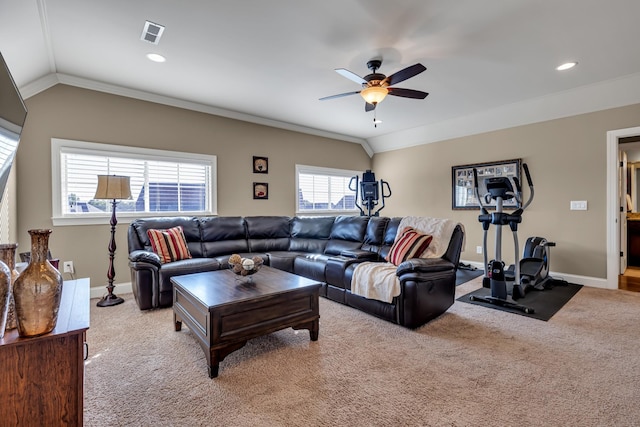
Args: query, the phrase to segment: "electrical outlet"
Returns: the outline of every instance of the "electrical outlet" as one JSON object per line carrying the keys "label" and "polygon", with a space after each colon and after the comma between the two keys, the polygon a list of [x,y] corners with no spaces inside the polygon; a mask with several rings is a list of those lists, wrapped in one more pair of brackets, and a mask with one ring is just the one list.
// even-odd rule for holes
{"label": "electrical outlet", "polygon": [[73,274],[74,272],[74,268],[73,261],[65,261],[63,264],[63,272]]}
{"label": "electrical outlet", "polygon": [[477,246],[476,249],[476,253],[478,254],[482,254],[483,252],[483,247],[481,246]]}

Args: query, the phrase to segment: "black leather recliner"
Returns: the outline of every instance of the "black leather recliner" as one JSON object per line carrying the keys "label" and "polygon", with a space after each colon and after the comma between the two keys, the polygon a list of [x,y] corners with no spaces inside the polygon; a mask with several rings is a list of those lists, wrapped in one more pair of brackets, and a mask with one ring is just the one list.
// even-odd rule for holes
{"label": "black leather recliner", "polygon": [[[411,328],[418,327],[445,312],[454,303],[456,271],[462,247],[463,229],[457,226],[449,243],[447,251],[441,258],[411,259],[398,266],[396,272],[401,284],[401,294],[390,303],[365,298],[351,293],[351,278],[356,264],[365,261],[383,261],[394,241],[401,218],[352,216],[318,217],[255,216],[251,217],[180,217],[139,219],[132,222],[128,230],[129,261],[133,291],[137,304],[142,310],[173,305],[173,287],[170,280],[173,276],[227,268],[228,257],[235,252],[244,257],[261,256],[266,265],[322,282],[321,296],[348,305],[384,319]],[[193,258],[162,264],[158,255],[153,252],[147,234],[148,229],[165,229],[182,225],[189,250]]]}

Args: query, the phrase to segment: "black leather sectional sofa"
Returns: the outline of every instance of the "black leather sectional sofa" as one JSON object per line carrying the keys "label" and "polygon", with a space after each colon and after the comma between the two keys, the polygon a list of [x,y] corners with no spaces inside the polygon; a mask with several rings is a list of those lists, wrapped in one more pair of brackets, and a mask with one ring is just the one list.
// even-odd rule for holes
{"label": "black leather sectional sofa", "polygon": [[[411,259],[399,265],[396,272],[401,284],[401,293],[390,303],[365,298],[351,292],[351,279],[355,265],[363,261],[383,261],[394,241],[401,218],[349,216],[297,217],[279,216],[252,216],[248,217],[166,217],[137,219],[130,224],[128,231],[129,262],[134,296],[140,310],[171,306],[173,302],[171,276],[228,268],[227,260],[231,254],[237,253],[244,257],[261,256],[266,265],[322,282],[321,295],[330,299],[409,328],[416,328],[445,312],[454,302],[456,271],[462,247],[464,234],[462,227],[456,226],[445,253],[441,258]],[[193,258],[162,264],[157,254],[152,251],[147,233],[148,229],[166,229],[182,225],[189,250]]]}

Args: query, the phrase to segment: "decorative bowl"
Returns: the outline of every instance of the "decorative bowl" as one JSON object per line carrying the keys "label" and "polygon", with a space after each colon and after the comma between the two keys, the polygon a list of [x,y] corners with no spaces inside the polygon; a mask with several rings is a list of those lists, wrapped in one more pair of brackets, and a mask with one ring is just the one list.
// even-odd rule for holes
{"label": "decorative bowl", "polygon": [[233,254],[229,259],[228,264],[231,271],[239,277],[243,277],[250,276],[258,272],[261,268],[263,264],[263,259],[259,257],[248,258],[244,258],[237,254]]}

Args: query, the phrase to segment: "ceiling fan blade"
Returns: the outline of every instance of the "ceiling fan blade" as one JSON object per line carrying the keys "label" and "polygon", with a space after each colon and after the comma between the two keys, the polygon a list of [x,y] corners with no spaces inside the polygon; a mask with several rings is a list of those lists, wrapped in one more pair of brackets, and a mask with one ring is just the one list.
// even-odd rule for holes
{"label": "ceiling fan blade", "polygon": [[385,80],[388,84],[390,86],[394,85],[410,78],[426,70],[426,67],[419,63],[410,66],[395,73],[387,77]]}
{"label": "ceiling fan blade", "polygon": [[373,111],[376,107],[376,105],[375,104],[367,103],[365,101],[365,112]]}
{"label": "ceiling fan blade", "polygon": [[335,69],[336,72],[344,77],[353,81],[360,84],[367,84],[367,81],[363,79],[363,78],[348,70],[341,68],[337,68],[339,69]]}
{"label": "ceiling fan blade", "polygon": [[318,100],[326,100],[338,98],[352,95],[361,93],[359,92],[361,91],[353,91],[355,92],[350,92],[339,94],[334,95],[321,98]]}
{"label": "ceiling fan blade", "polygon": [[400,88],[396,88],[388,87],[388,94],[391,95],[401,97],[417,99],[423,99],[427,97],[428,93],[416,90]]}

